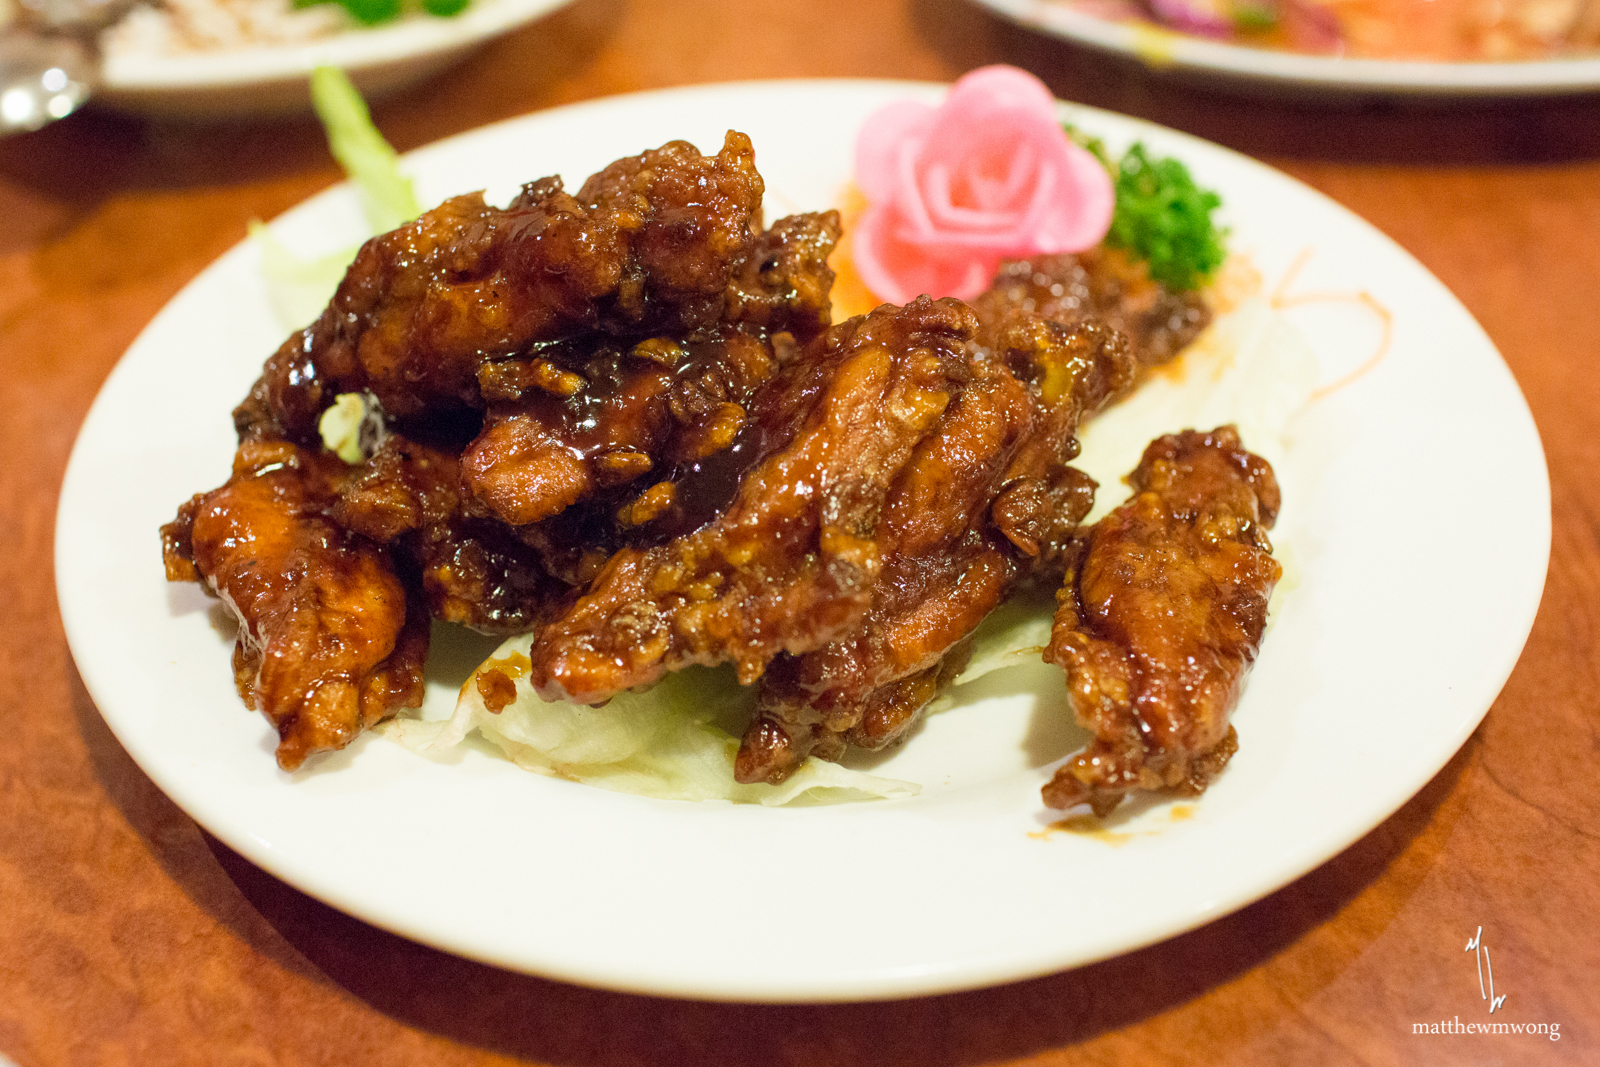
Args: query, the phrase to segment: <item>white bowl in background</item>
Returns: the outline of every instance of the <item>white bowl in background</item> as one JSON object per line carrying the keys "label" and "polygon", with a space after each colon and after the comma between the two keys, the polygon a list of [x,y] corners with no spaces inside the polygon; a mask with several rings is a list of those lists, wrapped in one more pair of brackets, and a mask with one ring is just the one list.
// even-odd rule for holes
{"label": "white bowl in background", "polygon": [[175,55],[107,55],[94,102],[120,110],[162,117],[208,118],[289,113],[310,108],[309,75],[317,65],[340,66],[368,99],[405,88],[449,67],[491,40],[534,21],[570,0],[476,0],[461,14],[445,18],[421,16],[378,27],[354,29],[314,41]]}

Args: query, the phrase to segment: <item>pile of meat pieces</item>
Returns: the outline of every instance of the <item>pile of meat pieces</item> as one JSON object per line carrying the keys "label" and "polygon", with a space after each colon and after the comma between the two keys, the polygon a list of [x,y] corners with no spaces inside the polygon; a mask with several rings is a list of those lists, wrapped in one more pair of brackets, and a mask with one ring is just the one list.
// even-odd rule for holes
{"label": "pile of meat pieces", "polygon": [[[977,623],[1026,582],[1061,588],[1061,612],[1047,656],[1066,667],[1076,712],[1097,739],[1046,791],[1049,802],[1107,809],[1130,788],[1201,788],[1232,750],[1223,699],[1253,658],[1275,570],[1262,533],[1277,509],[1272,473],[1226,430],[1158,442],[1134,476],[1137,500],[1091,530],[1080,529],[1096,485],[1072,466],[1078,425],[1191,340],[1209,317],[1197,296],[1166,292],[1118,252],[1013,262],[973,304],[925,298],[831,325],[829,254],[840,235],[836,213],[796,215],[761,228],[763,186],[748,138],[732,131],[714,157],[680,141],[610,165],[570,195],[556,178],[530,184],[503,210],[463,195],[363,247],[325,313],[278,349],[234,417],[241,441],[230,481],[187,502],[162,533],[169,579],[201,581],[240,616],[234,666],[239,693],[279,729],[278,761],[287,770],[419,699],[431,618],[502,634],[535,631],[531,678],[544,697],[596,703],[691,664],[732,663],[760,700],[736,760],[740,782],[781,781],[806,757],[893,744],[960,670]],[[337,395],[366,398],[365,452],[354,465],[323,448],[318,423]],[[1189,685],[1194,647],[1207,650],[1220,681]],[[1157,555],[1184,576],[1181,593],[1150,567]],[[1169,718],[1149,734],[1149,702]]]}

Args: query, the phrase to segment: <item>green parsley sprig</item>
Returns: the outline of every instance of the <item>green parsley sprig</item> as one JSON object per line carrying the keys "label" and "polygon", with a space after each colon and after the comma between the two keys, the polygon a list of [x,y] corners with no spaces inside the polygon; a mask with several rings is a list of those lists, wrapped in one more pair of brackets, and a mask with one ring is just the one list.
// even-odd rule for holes
{"label": "green parsley sprig", "polygon": [[1211,218],[1222,202],[1217,192],[1198,187],[1186,165],[1174,158],[1152,158],[1143,142],[1136,143],[1119,159],[1113,159],[1102,141],[1070,127],[1068,131],[1075,141],[1096,156],[1112,175],[1116,204],[1106,243],[1119,248],[1146,262],[1151,278],[1177,291],[1190,291],[1208,282],[1225,260],[1224,231]]}

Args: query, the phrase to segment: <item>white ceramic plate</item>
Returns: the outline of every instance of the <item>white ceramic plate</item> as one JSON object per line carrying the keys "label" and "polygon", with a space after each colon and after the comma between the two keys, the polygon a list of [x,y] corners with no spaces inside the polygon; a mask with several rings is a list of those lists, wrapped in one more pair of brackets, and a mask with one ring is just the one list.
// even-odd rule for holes
{"label": "white ceramic plate", "polygon": [[[1537,433],[1513,379],[1479,326],[1435,278],[1370,225],[1285,176],[1220,147],[1098,110],[1068,109],[1070,119],[1119,146],[1134,138],[1183,159],[1232,206],[1233,244],[1272,280],[1309,254],[1294,290],[1365,290],[1393,313],[1393,349],[1374,371],[1308,410],[1279,474],[1296,517],[1275,532],[1301,576],[1285,597],[1237,717],[1240,753],[1204,798],[1121,814],[1106,835],[1051,831],[1038,792],[1053,763],[1077,745],[1058,672],[1042,665],[992,679],[975,700],[933,719],[878,771],[925,786],[917,799],[792,810],[648,800],[531,775],[478,749],[436,764],[372,735],[294,777],[275,768],[273,731],[233,693],[227,631],[194,586],[165,583],[156,530],[190,494],[226,480],[234,442],[229,414],[279,339],[252,246],[238,246],[199,276],[146,329],[107,381],[80,434],[63,489],[57,527],[58,595],[82,677],[112,729],[150,777],[202,825],[253,862],[320,899],[391,931],[509,968],[625,990],[694,997],[782,1001],[884,998],[966,988],[1050,972],[1128,950],[1196,926],[1255,900],[1336,854],[1399,807],[1436,773],[1480,721],[1514,664],[1539,604],[1549,547],[1549,488]],[[699,88],[598,101],[527,117],[450,139],[406,157],[425,202],[481,186],[505,198],[523,181],[559,170],[574,182],[615,157],[681,137],[713,150],[729,126],[751,133],[768,186],[768,216],[832,205],[849,176],[852,135],[865,114],[899,96],[937,97],[939,87],[879,82],[794,82]],[[1359,303],[1306,304],[1297,314],[1330,380],[1367,359],[1379,331]],[[278,219],[278,236],[309,254],[358,240],[362,218],[352,191],[340,186]],[[464,672],[460,648],[443,650],[429,713],[448,707]]]}
{"label": "white ceramic plate", "polygon": [[1336,91],[1359,93],[1453,95],[1457,96],[1563,94],[1590,91],[1600,86],[1600,55],[1527,61],[1450,63],[1313,56],[1219,42],[1142,25],[1113,22],[1071,8],[1062,0],[976,0],[991,9],[1027,27],[1099,49],[1138,59],[1154,70],[1179,70],[1251,81],[1285,90]]}
{"label": "white ceramic plate", "polygon": [[370,29],[355,29],[312,42],[170,56],[116,54],[107,57],[94,101],[118,109],[155,115],[211,118],[309,109],[309,74],[318,65],[340,66],[369,99],[403,88],[448,67],[490,40],[540,18],[571,0],[474,0],[460,15],[447,18],[418,16]]}

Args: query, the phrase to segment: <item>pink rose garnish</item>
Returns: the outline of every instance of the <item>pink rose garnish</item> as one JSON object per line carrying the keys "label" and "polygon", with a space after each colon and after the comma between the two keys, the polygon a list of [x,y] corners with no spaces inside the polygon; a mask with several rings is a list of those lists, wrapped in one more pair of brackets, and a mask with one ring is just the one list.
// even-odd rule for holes
{"label": "pink rose garnish", "polygon": [[1051,92],[1032,75],[1011,66],[992,66],[973,71],[958,81],[938,109],[912,100],[889,105],[868,118],[857,135],[855,168],[857,184],[869,202],[853,236],[854,262],[860,277],[879,298],[903,305],[919,295],[970,297],[987,288],[1001,260],[1045,253],[1081,251],[1098,243],[1109,229],[1115,198],[1110,177],[1093,155],[1071,142],[1060,124]]}

